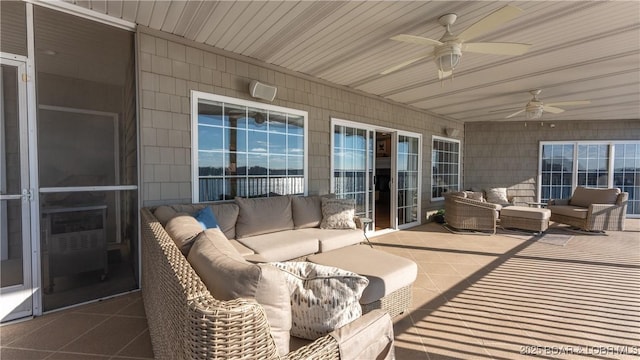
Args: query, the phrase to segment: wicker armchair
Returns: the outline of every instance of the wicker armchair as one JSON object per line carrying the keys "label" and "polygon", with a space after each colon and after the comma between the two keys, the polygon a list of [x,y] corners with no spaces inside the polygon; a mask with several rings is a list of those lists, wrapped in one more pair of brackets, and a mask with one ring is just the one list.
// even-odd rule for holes
{"label": "wicker armchair", "polygon": [[587,231],[602,231],[606,230],[623,231],[627,209],[628,200],[629,194],[616,188],[612,189],[601,189],[581,187],[577,187],[570,199],[550,199],[547,206],[551,213],[551,221],[566,224]]}
{"label": "wicker armchair", "polygon": [[445,193],[445,220],[448,225],[457,229],[469,230],[490,231],[495,235],[496,229],[496,225],[501,207],[501,205],[494,204],[468,198],[465,192],[453,192],[451,193]]}
{"label": "wicker armchair", "polygon": [[365,346],[359,333],[367,333],[367,326],[389,329],[390,342],[384,350],[387,355],[385,359],[394,359],[392,323],[388,314],[380,310],[376,310],[337,330],[281,357],[278,353],[263,307],[252,299],[236,299],[229,301],[220,301],[212,297],[205,285],[161,225],[148,209],[142,208],[141,213],[142,241],[142,282],[143,300],[155,358],[160,359],[251,359],[259,360],[278,359],[350,359],[339,345],[357,343]]}

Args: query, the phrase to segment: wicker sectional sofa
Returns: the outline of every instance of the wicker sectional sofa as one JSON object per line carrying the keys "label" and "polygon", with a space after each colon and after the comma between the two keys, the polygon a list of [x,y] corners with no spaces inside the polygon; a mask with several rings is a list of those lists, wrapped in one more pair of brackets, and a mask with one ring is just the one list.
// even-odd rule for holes
{"label": "wicker sectional sofa", "polygon": [[[179,221],[172,226],[172,220],[179,219],[181,214],[196,212],[205,205],[174,205],[142,209],[142,282],[143,296],[155,357],[161,359],[278,359],[356,359],[363,358],[394,359],[393,328],[390,315],[383,310],[373,309],[355,320],[314,341],[291,338],[283,353],[282,336],[273,321],[274,306],[261,304],[256,297],[225,298],[193,268],[198,264],[187,261],[182,243],[174,237],[188,238],[193,231]],[[314,248],[316,254],[361,242],[362,230],[328,230],[317,228],[314,220],[309,222],[309,216],[298,217],[292,230],[288,222],[281,231],[261,233],[267,227],[280,227],[283,223],[274,216],[252,221],[248,227],[238,226],[247,212],[236,208],[247,204],[227,204],[212,205],[221,230],[215,229],[229,246],[223,252],[231,254],[231,258],[242,266],[263,273],[261,279],[267,277],[270,265],[259,264],[264,261],[281,261],[304,257],[286,242],[301,240],[304,251]],[[276,214],[283,218],[282,210],[278,213],[265,202],[249,203],[249,211],[260,210],[253,215]],[[282,246],[280,251],[275,252],[260,248],[250,249],[251,241],[260,236],[274,246]],[[211,230],[200,231],[200,235],[196,238],[194,248],[203,243],[198,239]],[[227,277],[228,273],[211,276],[215,279]],[[315,202],[318,199],[304,199],[300,201]],[[234,227],[230,224],[235,215]]]}

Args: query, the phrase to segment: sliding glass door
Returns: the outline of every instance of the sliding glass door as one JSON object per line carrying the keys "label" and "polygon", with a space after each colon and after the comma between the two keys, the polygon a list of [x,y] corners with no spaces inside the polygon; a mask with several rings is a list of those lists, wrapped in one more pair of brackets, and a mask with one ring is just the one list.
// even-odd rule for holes
{"label": "sliding glass door", "polygon": [[373,159],[374,132],[370,129],[354,127],[347,124],[336,122],[333,127],[332,183],[331,188],[338,198],[356,199],[356,216],[373,219],[373,178],[374,174]]}
{"label": "sliding glass door", "polygon": [[419,224],[420,210],[420,196],[421,192],[420,185],[421,168],[419,159],[420,157],[421,140],[419,136],[406,133],[397,133],[397,143],[396,147],[397,153],[396,169],[397,177],[397,226],[401,228],[417,225]]}
{"label": "sliding glass door", "polygon": [[[370,230],[384,228],[398,229],[420,224],[421,180],[421,138],[418,134],[371,126],[338,119],[332,119],[332,167],[331,190],[340,198],[351,198],[356,200],[356,215],[372,219],[374,223]],[[381,201],[383,196],[381,189],[390,190],[389,201]],[[380,226],[376,226],[376,219],[380,219]],[[378,174],[376,169],[380,169],[380,174]]]}

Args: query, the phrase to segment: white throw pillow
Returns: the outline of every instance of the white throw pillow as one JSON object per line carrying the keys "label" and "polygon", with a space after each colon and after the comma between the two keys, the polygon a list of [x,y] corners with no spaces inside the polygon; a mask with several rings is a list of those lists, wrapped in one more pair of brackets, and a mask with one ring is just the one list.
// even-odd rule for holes
{"label": "white throw pillow", "polygon": [[509,205],[509,201],[507,195],[507,189],[505,188],[494,188],[486,190],[486,201],[489,203],[503,205]]}
{"label": "white throw pillow", "polygon": [[291,294],[291,300],[292,322],[291,335],[305,339],[314,340],[327,334],[353,321],[362,315],[362,311],[359,301],[363,291],[370,282],[366,277],[338,268],[306,262],[279,262],[281,263],[270,263],[283,271]]}
{"label": "white throw pillow", "polygon": [[355,214],[355,199],[336,199],[322,198],[322,221],[319,228],[326,229],[356,229],[356,225],[354,220]]}

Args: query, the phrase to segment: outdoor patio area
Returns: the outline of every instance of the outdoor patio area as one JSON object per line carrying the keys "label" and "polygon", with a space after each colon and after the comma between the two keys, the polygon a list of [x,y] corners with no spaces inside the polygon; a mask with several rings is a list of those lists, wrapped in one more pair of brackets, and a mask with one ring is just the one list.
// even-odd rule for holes
{"label": "outdoor patio area", "polygon": [[[415,260],[419,266],[418,278],[414,285],[413,307],[410,312],[395,319],[396,353],[398,359],[520,359],[527,354],[550,358],[578,358],[585,355],[594,355],[599,358],[632,359],[640,354],[640,219],[627,219],[625,231],[594,235],[574,233],[554,225],[547,236],[540,238],[502,231],[493,236],[452,234],[441,226],[433,223],[372,238],[374,247]],[[140,294],[136,292],[109,300],[48,314],[37,319],[1,326],[1,359],[148,359],[153,357]]]}

